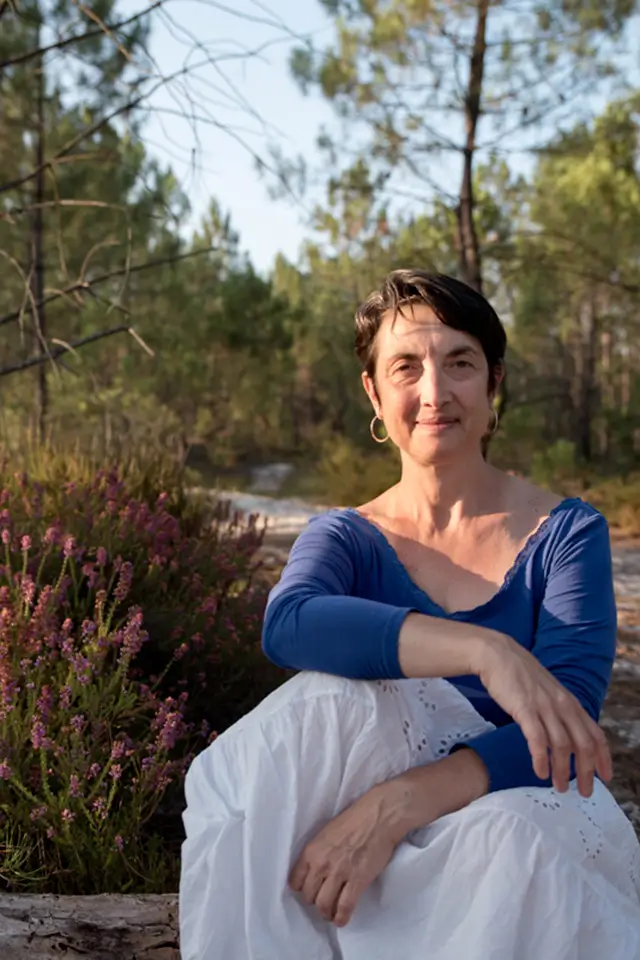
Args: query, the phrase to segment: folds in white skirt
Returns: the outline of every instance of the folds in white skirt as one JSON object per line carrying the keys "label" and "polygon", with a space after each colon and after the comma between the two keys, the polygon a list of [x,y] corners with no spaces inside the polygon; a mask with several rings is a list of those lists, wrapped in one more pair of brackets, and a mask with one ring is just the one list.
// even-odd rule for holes
{"label": "folds in white skirt", "polygon": [[449,752],[452,745],[492,728],[457,690],[445,680],[353,681],[318,673],[302,673],[283,685],[197,757],[188,771],[180,900],[181,951],[183,960],[410,960],[640,960],[640,848],[630,823],[604,785],[598,781],[591,799],[580,798],[574,784],[566,795],[544,788],[523,788],[493,793],[411,835],[398,848],[388,867],[364,894],[348,926],[337,930],[289,890],[286,879],[297,856],[322,825],[376,784],[417,765],[431,763]]}

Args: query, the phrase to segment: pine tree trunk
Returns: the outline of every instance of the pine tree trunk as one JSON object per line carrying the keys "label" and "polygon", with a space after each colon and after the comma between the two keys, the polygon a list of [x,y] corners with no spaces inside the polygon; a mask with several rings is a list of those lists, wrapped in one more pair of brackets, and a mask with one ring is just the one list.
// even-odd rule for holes
{"label": "pine tree trunk", "polygon": [[[43,209],[45,186],[44,158],[45,154],[45,82],[44,59],[40,56],[37,63],[36,72],[37,92],[36,101],[35,146],[35,167],[37,171],[34,185],[32,231],[32,296],[35,349],[36,353],[46,353],[46,321],[44,303],[45,273],[43,236],[44,232]],[[45,440],[47,419],[49,410],[49,398],[47,374],[47,362],[38,364],[35,372],[36,382],[35,410],[37,435],[41,443]],[[40,24],[37,25],[36,50],[41,46]]]}
{"label": "pine tree trunk", "polygon": [[477,0],[477,12],[476,29],[464,107],[465,117],[465,145],[463,153],[463,173],[457,215],[457,244],[459,252],[462,278],[478,292],[482,292],[482,265],[478,238],[475,225],[473,183],[473,162],[476,145],[476,131],[481,112],[481,99],[486,48],[486,32],[489,4],[489,0]]}
{"label": "pine tree trunk", "polygon": [[581,326],[579,343],[580,355],[578,394],[579,398],[577,431],[579,452],[584,461],[588,463],[592,460],[593,453],[592,446],[592,428],[595,411],[596,389],[595,377],[597,337],[598,331],[597,315],[595,298],[592,293],[583,303],[581,309]]}

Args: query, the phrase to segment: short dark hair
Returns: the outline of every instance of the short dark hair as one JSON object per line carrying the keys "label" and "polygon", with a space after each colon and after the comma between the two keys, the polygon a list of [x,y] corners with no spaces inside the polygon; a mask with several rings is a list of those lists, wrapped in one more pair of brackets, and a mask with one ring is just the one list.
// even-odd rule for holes
{"label": "short dark hair", "polygon": [[376,365],[375,340],[384,315],[392,310],[395,317],[402,305],[410,303],[423,303],[430,307],[443,324],[474,336],[481,345],[489,366],[489,390],[495,389],[497,371],[503,367],[507,339],[505,330],[495,310],[482,295],[460,280],[441,274],[433,274],[417,269],[398,269],[388,274],[379,290],[374,290],[358,308],[355,315],[356,335],[355,342],[356,353],[364,370],[373,379]]}

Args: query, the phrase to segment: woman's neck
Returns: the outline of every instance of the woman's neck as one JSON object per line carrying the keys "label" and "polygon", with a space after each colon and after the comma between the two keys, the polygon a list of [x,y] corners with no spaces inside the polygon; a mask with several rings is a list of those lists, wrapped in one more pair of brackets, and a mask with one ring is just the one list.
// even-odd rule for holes
{"label": "woman's neck", "polygon": [[471,459],[458,460],[435,465],[419,465],[412,461],[404,461],[401,480],[391,492],[389,507],[396,516],[410,519],[420,526],[434,531],[442,531],[458,525],[461,521],[484,514],[497,512],[504,501],[505,474],[488,463],[479,455]]}

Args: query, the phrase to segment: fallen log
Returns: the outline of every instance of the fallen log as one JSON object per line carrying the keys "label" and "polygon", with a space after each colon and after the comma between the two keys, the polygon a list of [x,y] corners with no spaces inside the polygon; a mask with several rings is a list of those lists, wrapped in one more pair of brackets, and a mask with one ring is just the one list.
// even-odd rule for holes
{"label": "fallen log", "polygon": [[180,960],[178,937],[178,895],[117,895],[75,896],[12,894],[0,894],[0,957],[4,960],[53,960],[79,958],[83,960]]}

